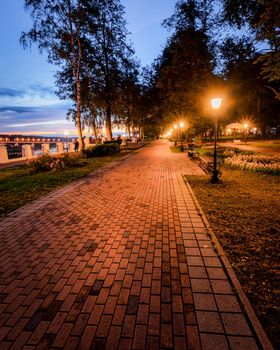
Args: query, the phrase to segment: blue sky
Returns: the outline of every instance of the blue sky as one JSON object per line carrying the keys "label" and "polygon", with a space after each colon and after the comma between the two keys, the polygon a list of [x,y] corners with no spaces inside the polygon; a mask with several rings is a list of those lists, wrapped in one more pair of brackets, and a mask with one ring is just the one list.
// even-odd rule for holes
{"label": "blue sky", "polygon": [[[68,106],[67,102],[59,100],[55,95],[54,76],[56,67],[47,63],[46,56],[40,54],[34,45],[31,50],[25,50],[20,46],[19,39],[21,32],[30,29],[32,22],[28,13],[24,11],[24,0],[2,0],[0,15],[0,45],[1,49],[0,62],[0,133],[35,133],[48,132],[52,134],[61,133],[65,130],[75,130],[74,123],[66,121],[66,114]],[[128,29],[131,33],[130,38],[136,51],[136,55],[140,60],[143,66],[150,64],[160,53],[165,44],[168,33],[161,25],[162,21],[174,12],[176,0],[121,0],[126,9],[126,17],[128,24]]]}

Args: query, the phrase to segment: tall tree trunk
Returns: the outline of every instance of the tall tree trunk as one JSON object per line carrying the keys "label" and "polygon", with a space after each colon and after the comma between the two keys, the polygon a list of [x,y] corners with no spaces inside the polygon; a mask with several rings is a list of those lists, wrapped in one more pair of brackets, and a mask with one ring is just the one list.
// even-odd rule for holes
{"label": "tall tree trunk", "polygon": [[76,119],[76,123],[78,132],[80,147],[82,151],[84,148],[84,141],[82,133],[81,116],[81,83],[79,78],[77,78],[76,81],[76,87],[77,91],[76,96],[76,106],[77,110]]}
{"label": "tall tree trunk", "polygon": [[108,141],[111,141],[112,139],[112,132],[111,115],[111,107],[109,103],[106,108],[106,136]]}
{"label": "tall tree trunk", "polygon": [[92,123],[93,131],[96,142],[97,140],[97,131],[96,122],[95,119]]}
{"label": "tall tree trunk", "polygon": [[[76,120],[75,120],[77,128],[79,139],[80,147],[82,151],[84,148],[84,142],[82,133],[81,116],[81,86],[80,75],[82,56],[82,52],[80,38],[80,32],[81,18],[79,17],[79,26],[77,35],[73,32],[73,17],[71,1],[68,0],[68,11],[70,30],[71,35],[70,36],[70,40],[72,55],[71,62],[72,68],[72,72],[75,79],[76,85]],[[75,35],[77,36],[78,54],[78,58],[76,58],[77,52],[75,45]],[[79,14],[80,16],[80,2],[79,4]]]}

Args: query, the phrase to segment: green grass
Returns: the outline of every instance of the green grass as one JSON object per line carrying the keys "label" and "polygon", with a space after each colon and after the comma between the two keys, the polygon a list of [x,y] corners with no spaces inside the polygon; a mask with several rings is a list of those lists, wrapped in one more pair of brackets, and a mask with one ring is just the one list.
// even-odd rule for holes
{"label": "green grass", "polygon": [[70,168],[53,172],[42,172],[34,174],[31,174],[31,169],[27,166],[21,166],[10,168],[0,170],[0,219],[6,216],[11,212],[60,187],[70,183],[75,180],[84,177],[90,173],[122,157],[131,151],[123,151],[120,153],[115,155],[104,157],[90,158],[85,160],[87,164],[84,167]]}
{"label": "green grass", "polygon": [[278,141],[275,141],[271,142],[265,141],[261,142],[250,142],[250,146],[258,147],[263,148],[270,148],[274,150],[278,150],[280,153],[280,141],[276,142]]}

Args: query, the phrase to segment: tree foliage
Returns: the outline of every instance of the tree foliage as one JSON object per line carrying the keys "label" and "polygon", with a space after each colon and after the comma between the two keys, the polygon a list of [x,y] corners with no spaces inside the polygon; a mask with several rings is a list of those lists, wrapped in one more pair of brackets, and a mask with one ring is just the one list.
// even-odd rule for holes
{"label": "tree foliage", "polygon": [[133,51],[127,41],[126,23],[124,19],[124,9],[119,0],[25,0],[25,6],[31,13],[33,20],[33,27],[27,33],[22,33],[21,40],[24,46],[35,42],[41,51],[47,51],[49,62],[57,64],[60,68],[56,75],[59,97],[63,99],[71,99],[76,102],[74,108],[69,111],[68,115],[73,117],[77,125],[81,143],[83,145],[82,129],[83,117],[88,121],[91,112],[93,123],[97,111],[104,111],[106,123],[107,139],[112,139],[112,115],[116,108],[123,72],[130,63]]}
{"label": "tree foliage", "polygon": [[[213,77],[213,57],[209,38],[206,32],[207,27],[210,2],[206,1],[192,1],[181,1],[177,2],[174,15],[164,21],[164,25],[174,30],[174,34],[172,35],[157,62],[156,67],[156,82],[160,104],[162,109],[161,113],[164,115],[167,122],[175,118],[180,119],[187,119],[189,124],[196,130],[202,125],[201,95],[203,95]],[[208,10],[203,12],[201,9],[201,3],[204,3]]]}
{"label": "tree foliage", "polygon": [[258,57],[257,62],[262,63],[262,76],[270,81],[280,81],[280,55],[279,51],[280,47],[280,0],[272,0],[268,1],[258,0],[250,0],[246,1],[238,0],[224,0],[224,19],[240,27],[246,23],[250,25],[255,32],[257,40],[261,43],[265,43],[269,46],[264,53]]}

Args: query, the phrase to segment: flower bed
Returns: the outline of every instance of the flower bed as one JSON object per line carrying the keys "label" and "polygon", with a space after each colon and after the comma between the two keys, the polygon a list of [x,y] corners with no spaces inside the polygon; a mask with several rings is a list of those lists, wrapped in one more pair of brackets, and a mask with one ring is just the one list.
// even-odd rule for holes
{"label": "flower bed", "polygon": [[280,175],[280,157],[275,156],[257,155],[246,155],[240,154],[242,155],[234,155],[225,159],[225,164],[230,166],[233,168],[238,168],[238,169],[254,171],[259,172],[276,175]]}
{"label": "flower bed", "polygon": [[[220,158],[224,158],[231,157],[241,152],[238,148],[231,148],[227,147],[217,146],[216,151],[217,149],[217,156]],[[202,148],[204,155],[209,156],[213,156],[214,154],[214,146],[204,146]]]}

